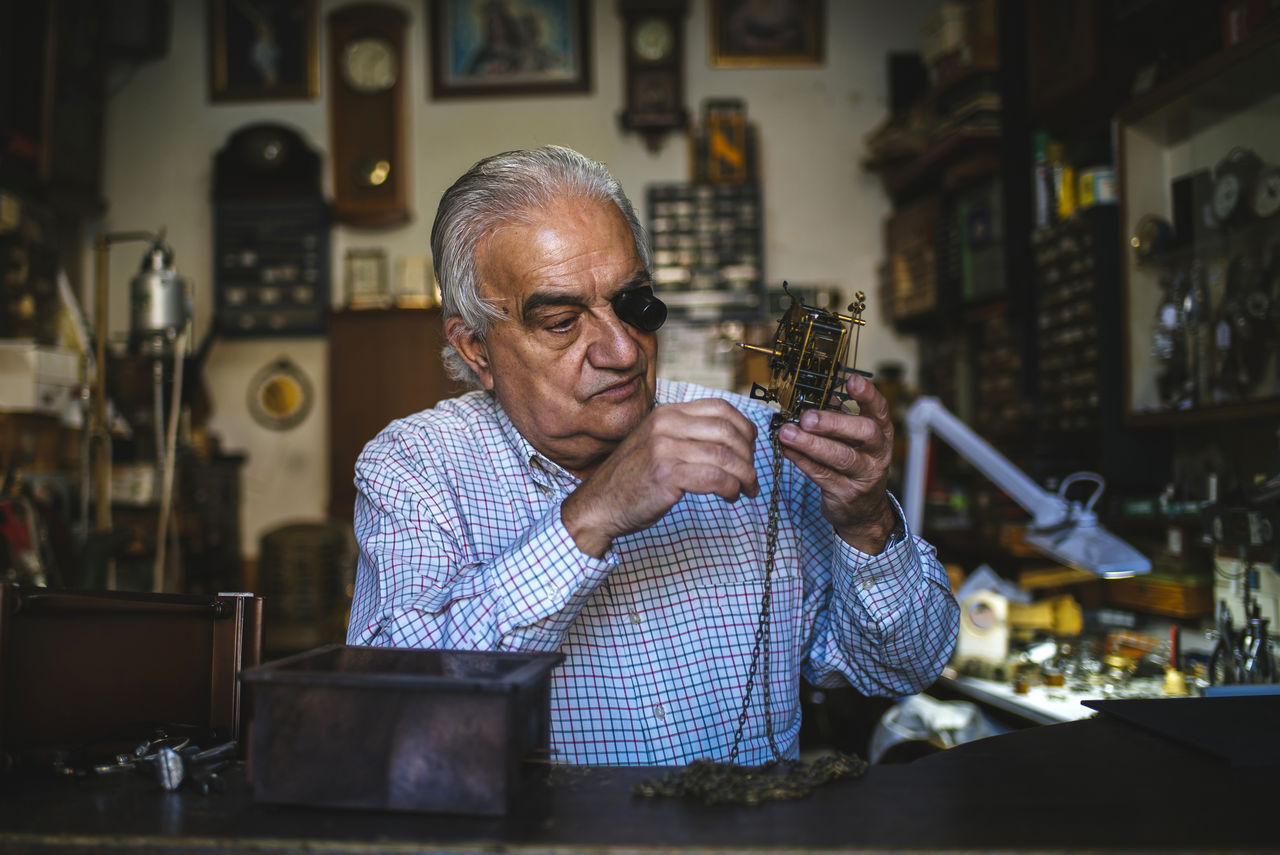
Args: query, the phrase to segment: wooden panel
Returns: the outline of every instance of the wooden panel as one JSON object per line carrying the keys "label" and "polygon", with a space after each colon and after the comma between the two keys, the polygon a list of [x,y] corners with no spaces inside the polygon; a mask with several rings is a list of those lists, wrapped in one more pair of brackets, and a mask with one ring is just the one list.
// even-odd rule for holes
{"label": "wooden panel", "polygon": [[432,406],[440,400],[459,394],[466,388],[447,377],[439,354],[445,343],[440,309],[390,309],[334,312],[330,322],[330,477],[329,516],[336,519],[351,520],[356,492],[352,481],[355,461],[365,444],[391,421]]}
{"label": "wooden panel", "polygon": [[1108,602],[1114,605],[1132,608],[1151,613],[1177,617],[1201,617],[1211,615],[1213,606],[1212,586],[1202,583],[1194,583],[1145,577],[1111,580],[1106,588]]}

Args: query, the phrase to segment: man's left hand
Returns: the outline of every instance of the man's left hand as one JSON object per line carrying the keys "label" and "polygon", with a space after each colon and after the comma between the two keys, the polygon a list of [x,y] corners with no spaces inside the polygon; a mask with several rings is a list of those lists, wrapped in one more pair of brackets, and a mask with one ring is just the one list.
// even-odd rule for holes
{"label": "man's left hand", "polygon": [[854,373],[846,383],[846,391],[859,405],[859,414],[826,410],[807,410],[801,414],[799,427],[789,424],[782,426],[778,435],[786,457],[814,481],[821,490],[823,515],[847,543],[868,554],[879,554],[898,521],[887,491],[887,475],[892,456],[894,432],[886,399],[868,378]]}

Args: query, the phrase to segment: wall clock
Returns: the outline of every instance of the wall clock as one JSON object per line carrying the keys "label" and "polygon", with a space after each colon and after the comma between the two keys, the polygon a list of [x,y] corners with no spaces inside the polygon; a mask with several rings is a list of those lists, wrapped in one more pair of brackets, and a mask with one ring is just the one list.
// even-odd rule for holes
{"label": "wall clock", "polygon": [[1266,219],[1274,216],[1280,212],[1280,166],[1271,165],[1262,169],[1255,181],[1251,190],[1250,201],[1251,212],[1254,217],[1260,219]]}
{"label": "wall clock", "polygon": [[359,4],[340,8],[328,15],[330,148],[333,185],[333,219],[337,222],[364,228],[384,228],[409,221],[404,59],[406,15],[402,9],[380,4]]}
{"label": "wall clock", "polygon": [[1220,224],[1236,223],[1243,219],[1249,209],[1249,196],[1255,180],[1262,168],[1262,161],[1255,153],[1247,149],[1238,147],[1232,150],[1214,169],[1211,202],[1212,213]]}
{"label": "wall clock", "polygon": [[650,149],[656,150],[667,133],[685,127],[689,121],[684,102],[684,70],[683,25],[687,10],[687,0],[621,0],[619,7],[624,23],[624,39],[625,105],[619,117],[623,128],[641,133]]}
{"label": "wall clock", "polygon": [[309,413],[314,402],[314,391],[310,380],[300,368],[286,357],[282,356],[259,371],[251,380],[248,392],[248,404],[251,415],[258,424],[272,430],[288,430],[300,424]]}

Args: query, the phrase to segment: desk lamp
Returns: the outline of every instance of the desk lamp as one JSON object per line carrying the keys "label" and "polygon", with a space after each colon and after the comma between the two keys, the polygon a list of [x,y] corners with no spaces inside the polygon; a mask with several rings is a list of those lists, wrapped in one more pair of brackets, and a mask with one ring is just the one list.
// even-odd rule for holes
{"label": "desk lamp", "polygon": [[[920,530],[923,512],[928,434],[932,432],[954,449],[983,475],[1003,490],[1033,517],[1024,538],[1026,542],[1065,565],[1093,573],[1102,578],[1123,578],[1150,572],[1150,561],[1127,543],[1105,530],[1099,523],[1093,507],[1104,486],[1103,478],[1095,473],[1079,472],[1066,477],[1056,494],[1048,492],[944,407],[937,398],[925,396],[918,399],[909,408],[906,418],[908,441],[907,463],[904,482],[907,523],[915,532]],[[1066,498],[1066,490],[1080,481],[1094,481],[1098,487],[1085,504]]]}

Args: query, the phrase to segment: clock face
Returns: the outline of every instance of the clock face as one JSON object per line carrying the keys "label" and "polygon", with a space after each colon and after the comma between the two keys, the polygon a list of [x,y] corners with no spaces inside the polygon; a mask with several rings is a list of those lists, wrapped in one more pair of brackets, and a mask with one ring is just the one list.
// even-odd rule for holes
{"label": "clock face", "polygon": [[1241,198],[1241,184],[1239,176],[1231,171],[1220,177],[1214,184],[1212,203],[1213,213],[1219,222],[1225,222],[1231,219],[1238,208]]}
{"label": "clock face", "polygon": [[397,56],[395,48],[383,38],[367,37],[354,40],[343,51],[341,66],[344,80],[355,90],[362,93],[376,93],[390,88],[397,82]]}
{"label": "clock face", "polygon": [[1269,218],[1280,212],[1280,167],[1271,167],[1264,171],[1259,177],[1253,188],[1251,199],[1251,208],[1254,215],[1259,218]]}
{"label": "clock face", "polygon": [[675,35],[670,23],[664,18],[651,17],[641,20],[635,28],[632,39],[632,46],[637,58],[651,62],[660,61],[669,57],[674,47]]}

